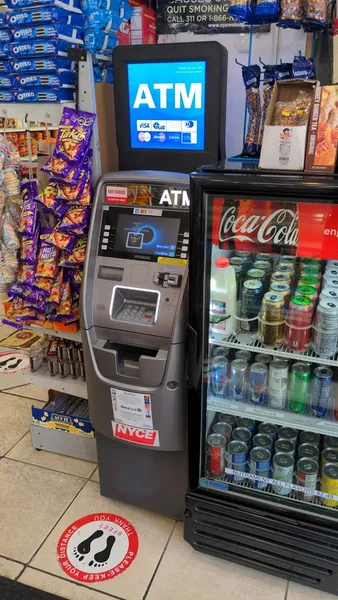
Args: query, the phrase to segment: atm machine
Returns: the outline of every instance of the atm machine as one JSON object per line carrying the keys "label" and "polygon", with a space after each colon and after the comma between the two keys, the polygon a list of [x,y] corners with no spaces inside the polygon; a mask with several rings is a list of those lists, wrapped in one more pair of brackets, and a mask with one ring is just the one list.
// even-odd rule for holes
{"label": "atm machine", "polygon": [[84,275],[81,314],[82,335],[91,419],[96,432],[101,491],[103,495],[177,518],[182,518],[188,482],[187,439],[187,287],[189,244],[189,177],[182,174],[128,171],[107,174],[98,183],[92,217]]}

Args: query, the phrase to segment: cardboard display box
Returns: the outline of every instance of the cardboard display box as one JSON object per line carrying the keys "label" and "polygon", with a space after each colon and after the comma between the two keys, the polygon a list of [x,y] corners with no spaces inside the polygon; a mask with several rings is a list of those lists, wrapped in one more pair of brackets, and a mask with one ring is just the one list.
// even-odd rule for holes
{"label": "cardboard display box", "polygon": [[303,125],[272,125],[275,109],[278,102],[292,102],[299,98],[300,92],[304,91],[313,97],[316,81],[299,79],[292,80],[278,81],[275,83],[270,104],[268,108],[265,122],[263,140],[260,158],[259,167],[263,169],[294,170],[304,170],[304,164],[306,145],[308,126],[308,122]]}
{"label": "cardboard display box", "polygon": [[318,172],[333,173],[335,170],[337,158],[338,126],[338,85],[330,85],[316,88],[312,113],[310,123],[305,169],[306,172]]}
{"label": "cardboard display box", "polygon": [[133,15],[131,19],[131,45],[152,44],[156,44],[156,12],[152,9],[145,6],[136,6],[134,9]]}

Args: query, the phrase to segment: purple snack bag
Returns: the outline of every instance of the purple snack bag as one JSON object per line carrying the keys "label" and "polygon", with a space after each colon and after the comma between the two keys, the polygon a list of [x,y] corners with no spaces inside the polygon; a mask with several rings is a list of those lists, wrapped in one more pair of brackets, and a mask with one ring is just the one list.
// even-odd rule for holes
{"label": "purple snack bag", "polygon": [[68,175],[72,168],[72,164],[67,160],[62,159],[57,157],[53,154],[49,159],[45,165],[41,167],[41,171],[48,173],[62,180]]}
{"label": "purple snack bag", "polygon": [[18,231],[26,235],[32,236],[36,227],[37,211],[37,206],[35,201],[31,197],[27,196],[23,203],[22,211],[19,226]]}
{"label": "purple snack bag", "polygon": [[92,150],[88,149],[87,151],[79,161],[79,162],[71,166],[66,176],[60,175],[54,173],[51,178],[50,182],[64,183],[68,185],[73,185],[73,186],[77,185],[79,179],[81,175],[85,165],[88,161],[88,156],[90,156],[90,164],[92,160]]}
{"label": "purple snack bag", "polygon": [[75,205],[68,209],[60,224],[59,229],[60,232],[71,232],[74,230],[84,230],[88,226],[91,212],[91,209],[88,207],[83,207]]}
{"label": "purple snack bag", "polygon": [[33,237],[27,236],[22,236],[21,240],[20,249],[20,262],[23,264],[29,264],[34,265],[36,262],[37,252],[38,248],[39,232],[40,227],[37,226],[33,235]]}
{"label": "purple snack bag", "polygon": [[24,202],[27,198],[31,198],[33,199],[37,196],[38,192],[38,183],[35,179],[31,181],[24,181],[21,185],[21,194]]}
{"label": "purple snack bag", "polygon": [[87,150],[89,145],[96,116],[95,114],[83,111],[78,111],[66,107],[63,111],[53,154],[56,157],[73,163],[78,162],[80,158]]}

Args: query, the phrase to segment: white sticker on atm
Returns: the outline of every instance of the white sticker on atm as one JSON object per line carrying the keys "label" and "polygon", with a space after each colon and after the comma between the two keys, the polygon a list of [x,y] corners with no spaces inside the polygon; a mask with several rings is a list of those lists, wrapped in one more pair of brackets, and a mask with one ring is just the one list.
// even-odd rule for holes
{"label": "white sticker on atm", "polygon": [[127,203],[128,195],[128,189],[127,187],[119,186],[107,185],[106,188],[106,202],[109,203]]}
{"label": "white sticker on atm", "polygon": [[137,444],[148,446],[158,447],[160,446],[159,437],[159,433],[157,430],[153,430],[137,428],[131,426],[125,425],[112,421],[113,434],[115,438],[130,442]]}
{"label": "white sticker on atm", "polygon": [[115,388],[110,388],[113,408],[114,420],[118,423],[144,429],[153,429],[153,424],[151,402],[151,398],[150,394],[135,393],[127,391],[119,390]]}

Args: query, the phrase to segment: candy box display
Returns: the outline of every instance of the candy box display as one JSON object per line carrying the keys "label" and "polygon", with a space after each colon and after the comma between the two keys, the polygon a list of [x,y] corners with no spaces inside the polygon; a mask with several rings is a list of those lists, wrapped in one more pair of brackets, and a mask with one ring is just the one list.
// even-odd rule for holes
{"label": "candy box display", "polygon": [[306,158],[305,171],[310,172],[318,172],[333,173],[335,170],[337,154],[338,126],[338,109],[337,105],[338,99],[338,85],[317,87],[315,91],[314,102],[310,124]]}
{"label": "candy box display", "polygon": [[95,438],[94,430],[89,418],[87,401],[64,393],[53,400],[48,402],[43,408],[32,407],[32,420],[33,424],[55,430],[59,430],[77,435],[83,436],[89,438]]}
{"label": "candy box display", "polygon": [[313,100],[314,89],[316,84],[314,80],[295,79],[291,80],[276,81],[274,87],[264,126],[264,132],[259,167],[263,169],[303,170],[306,146],[309,115]]}

